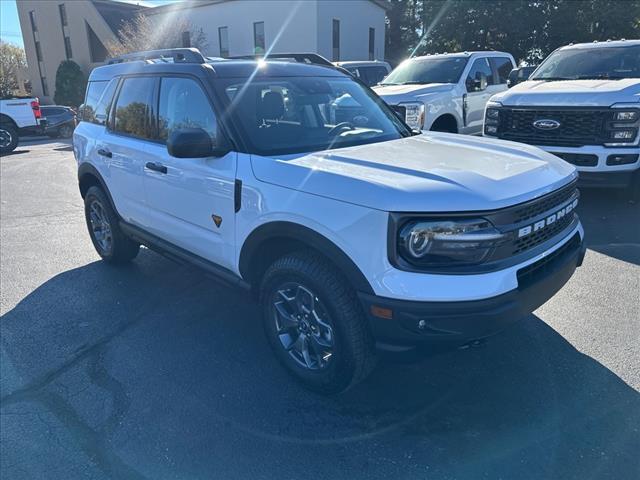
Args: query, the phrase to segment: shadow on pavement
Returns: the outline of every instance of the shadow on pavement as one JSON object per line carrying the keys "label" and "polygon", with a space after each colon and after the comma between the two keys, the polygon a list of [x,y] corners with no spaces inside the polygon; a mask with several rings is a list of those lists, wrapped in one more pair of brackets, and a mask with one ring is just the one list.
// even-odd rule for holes
{"label": "shadow on pavement", "polygon": [[585,231],[585,239],[588,248],[629,263],[640,265],[640,203],[628,199],[622,191],[607,189],[581,189],[581,198],[578,212]]}
{"label": "shadow on pavement", "polygon": [[29,150],[20,150],[16,149],[16,150],[7,153],[3,153],[0,157],[5,157],[23,154],[28,153],[31,151]]}
{"label": "shadow on pavement", "polygon": [[[1,408],[11,413],[26,404],[48,411],[74,436],[73,448],[81,449],[105,475],[115,478],[247,478],[256,477],[301,478],[313,471],[313,478],[454,478],[530,478],[535,479],[632,478],[640,469],[640,395],[603,365],[580,352],[534,315],[479,348],[443,353],[410,365],[383,363],[364,384],[336,397],[321,397],[303,390],[282,371],[264,340],[258,310],[245,294],[216,284],[189,267],[180,267],[144,249],[133,265],[119,269],[97,262],[57,275],[36,289],[0,319],[4,358]],[[28,440],[25,455],[38,446]]]}

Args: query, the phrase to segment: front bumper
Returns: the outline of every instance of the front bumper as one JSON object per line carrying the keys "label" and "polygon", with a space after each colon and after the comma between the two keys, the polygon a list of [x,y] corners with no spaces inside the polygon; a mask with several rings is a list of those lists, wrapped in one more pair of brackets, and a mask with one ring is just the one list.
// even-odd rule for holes
{"label": "front bumper", "polygon": [[[575,166],[580,175],[579,186],[586,187],[597,187],[601,186],[612,187],[627,187],[635,174],[640,168],[640,147],[636,146],[621,148],[609,148],[602,146],[588,146],[571,148],[567,147],[539,146],[544,150],[562,158]],[[620,164],[620,159],[624,159],[624,163]]]}
{"label": "front bumper", "polygon": [[580,233],[576,231],[571,239],[561,247],[535,262],[518,270],[518,288],[494,297],[478,300],[454,302],[423,302],[399,300],[360,293],[359,296],[370,323],[374,336],[380,345],[409,346],[434,342],[460,345],[495,334],[534,311],[552,297],[570,279],[576,268],[582,264],[585,252],[584,242]]}

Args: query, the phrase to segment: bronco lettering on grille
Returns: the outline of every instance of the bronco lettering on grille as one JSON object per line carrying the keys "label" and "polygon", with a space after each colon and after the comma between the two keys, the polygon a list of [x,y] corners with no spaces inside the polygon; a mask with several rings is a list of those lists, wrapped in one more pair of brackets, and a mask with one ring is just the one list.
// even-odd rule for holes
{"label": "bronco lettering on grille", "polygon": [[521,238],[536,232],[546,227],[560,219],[565,216],[575,209],[578,203],[577,197],[574,201],[567,205],[563,208],[545,218],[540,220],[533,224],[523,227],[518,230],[518,238]]}

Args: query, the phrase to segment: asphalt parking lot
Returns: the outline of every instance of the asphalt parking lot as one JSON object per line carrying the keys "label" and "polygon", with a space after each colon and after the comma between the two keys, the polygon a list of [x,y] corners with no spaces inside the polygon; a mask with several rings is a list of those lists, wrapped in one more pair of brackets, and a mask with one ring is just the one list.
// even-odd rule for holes
{"label": "asphalt parking lot", "polygon": [[610,192],[584,191],[580,209],[589,247],[584,265],[557,296],[517,326],[477,348],[434,354],[413,363],[388,358],[367,382],[344,394],[326,398],[304,391],[286,375],[268,349],[255,306],[244,293],[217,284],[192,267],[178,265],[145,249],[131,266],[116,269],[100,262],[86,232],[70,143],[36,139],[0,160],[1,224],[0,478],[7,479],[262,479],[341,478],[394,479],[639,479],[640,473],[640,206]]}

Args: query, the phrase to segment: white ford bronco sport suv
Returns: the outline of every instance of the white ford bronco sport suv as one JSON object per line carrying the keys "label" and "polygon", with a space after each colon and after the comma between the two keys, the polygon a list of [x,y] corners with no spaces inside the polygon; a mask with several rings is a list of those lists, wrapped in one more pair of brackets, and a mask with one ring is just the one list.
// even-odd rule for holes
{"label": "white ford bronco sport suv", "polygon": [[492,51],[480,51],[448,54],[440,54],[417,57],[404,61],[395,69],[374,89],[405,121],[413,130],[427,130],[477,135],[481,135],[485,107],[490,97],[507,89],[508,77],[515,64],[512,56],[507,53]]}
{"label": "white ford bronco sport suv", "polygon": [[[254,291],[262,308],[265,332],[278,358],[291,373],[309,387],[322,392],[338,392],[363,379],[374,366],[376,347],[409,347],[434,341],[459,346],[490,335],[532,312],[564,286],[584,256],[582,228],[575,211],[578,200],[575,167],[534,147],[487,139],[439,133],[415,135],[378,96],[362,84],[334,67],[282,62],[238,60],[208,61],[197,50],[178,49],[165,52],[162,62],[152,59],[161,53],[131,55],[91,72],[81,121],[74,133],[74,151],[90,237],[99,255],[110,264],[133,260],[141,244],[179,260],[194,263],[219,278]],[[346,96],[352,99],[345,113],[339,107]]]}
{"label": "white ford bronco sport suv", "polygon": [[534,71],[529,80],[493,97],[487,106],[484,130],[484,135],[536,145],[576,166],[579,171],[581,186],[629,187],[632,181],[640,182],[640,40],[568,45],[556,50]]}

